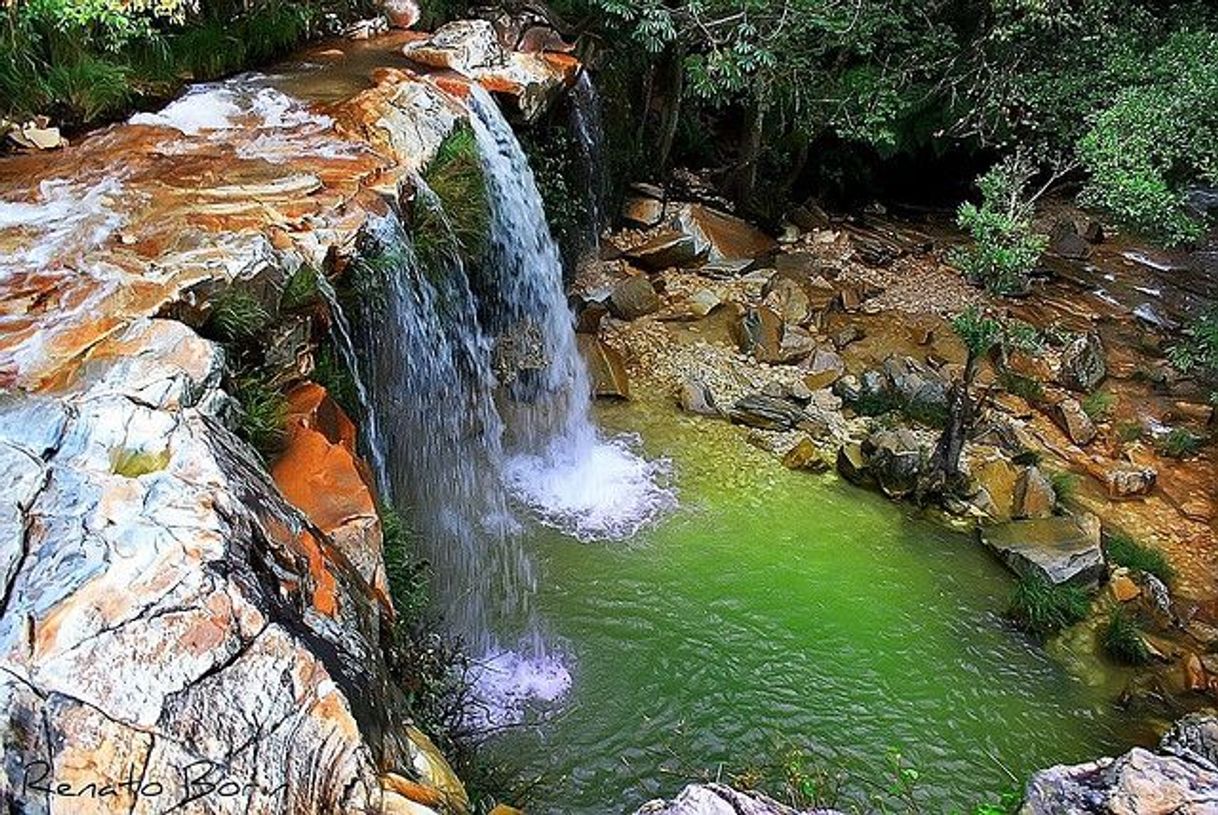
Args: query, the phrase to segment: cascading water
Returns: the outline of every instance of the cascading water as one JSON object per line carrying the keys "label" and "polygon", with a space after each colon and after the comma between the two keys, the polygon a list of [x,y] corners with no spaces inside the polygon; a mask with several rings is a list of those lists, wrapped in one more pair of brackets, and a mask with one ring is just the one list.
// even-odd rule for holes
{"label": "cascading water", "polygon": [[667,461],[648,462],[631,450],[631,439],[602,440],[590,418],[590,386],[586,367],[577,347],[572,318],[562,287],[562,268],[558,250],[549,230],[541,196],[527,158],[508,123],[487,92],[475,85],[471,100],[472,122],[490,192],[492,207],[490,267],[498,283],[497,306],[491,329],[514,340],[523,335],[535,346],[536,363],[508,386],[512,397],[504,477],[513,495],[539,513],[542,520],[583,540],[624,539],[671,507],[675,499],[666,486]]}
{"label": "cascading water", "polygon": [[571,682],[561,660],[548,652],[529,603],[536,583],[519,524],[511,510],[512,498],[533,510],[542,521],[584,540],[623,539],[673,505],[675,498],[666,486],[668,462],[648,462],[632,450],[632,439],[602,440],[591,420],[589,377],[578,348],[562,285],[562,268],[532,172],[514,133],[489,95],[475,85],[469,105],[491,209],[488,252],[480,264],[465,268],[439,198],[418,178],[415,205],[429,207],[449,232],[451,252],[442,252],[436,268],[422,268],[400,217],[389,214],[372,232],[357,269],[357,287],[368,311],[359,322],[359,338],[366,352],[372,431],[383,450],[382,491],[409,512],[434,573],[433,585],[446,622],[481,659],[474,689],[483,702],[474,724],[496,724],[519,716],[530,697],[553,701]]}
{"label": "cascading water", "polygon": [[353,383],[360,413],[360,418],[364,431],[364,446],[372,464],[379,492],[388,499],[392,499],[392,491],[387,479],[384,442],[380,430],[378,414],[372,407],[368,390],[353,340],[351,327],[336,291],[328,278],[320,272],[316,275],[318,290],[330,311],[330,334],[343,365],[347,368]]}
{"label": "cascading water", "polygon": [[604,146],[603,103],[594,83],[586,70],[581,72],[570,92],[569,101],[570,126],[577,138],[586,181],[587,206],[589,214],[585,252],[594,256],[599,249],[600,233],[605,224],[606,199],[608,192],[605,173]]}

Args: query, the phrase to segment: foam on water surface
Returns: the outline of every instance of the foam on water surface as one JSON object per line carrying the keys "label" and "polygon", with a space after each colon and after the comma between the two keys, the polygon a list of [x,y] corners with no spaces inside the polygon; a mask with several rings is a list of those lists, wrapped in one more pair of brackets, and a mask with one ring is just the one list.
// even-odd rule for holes
{"label": "foam on water surface", "polygon": [[675,508],[677,504],[676,493],[670,488],[671,464],[667,459],[648,460],[637,452],[638,437],[623,436],[606,440],[594,437],[573,446],[560,438],[542,455],[518,455],[509,460],[504,471],[512,494],[535,511],[543,523],[585,542],[601,540],[615,541],[628,539]]}
{"label": "foam on water surface", "polygon": [[531,656],[512,650],[496,650],[489,653],[471,668],[471,689],[474,703],[470,707],[466,723],[476,731],[487,731],[522,722],[531,706],[551,705],[563,697],[571,687],[572,677],[560,656],[551,653]]}

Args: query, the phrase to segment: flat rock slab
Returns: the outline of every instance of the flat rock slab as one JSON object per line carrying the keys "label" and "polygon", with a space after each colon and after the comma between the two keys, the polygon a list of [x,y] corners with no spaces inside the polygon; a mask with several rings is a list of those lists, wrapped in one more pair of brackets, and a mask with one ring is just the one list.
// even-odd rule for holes
{"label": "flat rock slab", "polygon": [[1012,570],[1021,575],[1039,574],[1053,584],[1092,584],[1103,574],[1104,561],[1100,543],[1099,524],[1088,519],[1081,521],[1073,517],[1058,516],[1046,518],[1017,521],[979,529],[980,540],[1003,559]]}

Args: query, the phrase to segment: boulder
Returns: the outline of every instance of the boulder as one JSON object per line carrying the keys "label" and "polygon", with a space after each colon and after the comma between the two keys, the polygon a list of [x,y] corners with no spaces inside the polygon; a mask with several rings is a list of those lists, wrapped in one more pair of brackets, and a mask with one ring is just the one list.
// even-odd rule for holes
{"label": "boulder", "polygon": [[1179,815],[1205,815],[1218,811],[1218,751],[1218,719],[1212,716],[1191,715],[1178,722],[1162,741],[1157,753],[1138,747],[1117,758],[1106,758],[1073,766],[1061,765],[1034,773],[1028,783],[1020,815],[1069,815],[1073,813],[1111,813],[1115,815],[1149,815],[1175,813]]}
{"label": "boulder", "polygon": [[723,304],[720,294],[708,288],[702,288],[690,295],[687,301],[688,310],[690,315],[700,319],[708,316]]}
{"label": "boulder", "polygon": [[1073,260],[1083,260],[1090,256],[1091,248],[1087,241],[1079,234],[1076,224],[1072,219],[1063,218],[1058,220],[1054,223],[1049,236],[1049,251],[1061,258]]}
{"label": "boulder", "polygon": [[688,377],[680,383],[677,395],[678,403],[683,411],[697,415],[712,416],[720,416],[721,412],[716,405],[712,392],[700,378]]}
{"label": "boulder", "polygon": [[1016,483],[1014,496],[1013,517],[1019,519],[1035,519],[1051,517],[1054,513],[1058,499],[1050,480],[1035,466],[1022,470]]}
{"label": "boulder", "polygon": [[843,359],[835,352],[824,346],[818,346],[800,366],[805,372],[803,383],[810,389],[814,391],[833,386],[845,373],[845,364]]}
{"label": "boulder", "polygon": [[808,470],[818,472],[825,472],[830,465],[824,459],[812,439],[806,437],[801,439],[782,456],[782,464],[789,469],[796,470]]}
{"label": "boulder", "polygon": [[646,275],[639,274],[628,277],[615,285],[609,296],[609,307],[612,314],[619,319],[632,320],[657,312],[661,307],[661,301],[652,283]]}
{"label": "boulder", "polygon": [[1097,431],[1092,421],[1082,407],[1078,400],[1068,397],[1058,402],[1051,407],[1050,415],[1075,445],[1084,446],[1092,442],[1097,435]]}
{"label": "boulder", "polygon": [[1019,468],[1001,456],[994,456],[973,468],[973,480],[979,493],[975,500],[991,519],[997,521],[1008,521],[1017,516],[1017,490],[1022,475]]}
{"label": "boulder", "polygon": [[699,256],[704,256],[711,262],[743,260],[751,261],[773,252],[777,247],[777,242],[746,221],[699,204],[685,204],[680,208],[673,221],[674,227],[695,240]]}
{"label": "boulder", "polygon": [[647,803],[637,810],[635,815],[840,815],[829,810],[798,811],[757,793],[737,791],[721,783],[689,785],[672,801],[654,800]]}
{"label": "boulder", "polygon": [[401,29],[408,29],[413,28],[420,18],[421,12],[418,3],[413,0],[380,0],[380,6],[391,27]]}
{"label": "boulder", "polygon": [[1078,337],[1068,343],[1061,355],[1058,379],[1063,386],[1082,393],[1091,393],[1105,379],[1107,372],[1104,349],[1099,336],[1093,333]]}
{"label": "boulder", "polygon": [[658,225],[665,217],[665,206],[662,200],[649,197],[637,196],[631,196],[624,201],[621,212],[621,218],[626,222],[646,229]]}
{"label": "boulder", "polygon": [[842,446],[839,450],[836,461],[837,471],[850,482],[861,485],[867,482],[870,477],[868,471],[866,456],[862,452],[861,445],[852,442]]}
{"label": "boulder", "polygon": [[883,429],[872,433],[861,445],[861,450],[866,459],[868,469],[879,485],[882,492],[890,498],[898,499],[908,496],[915,491],[926,464],[927,456],[916,438],[908,429],[901,428],[896,430]]}
{"label": "boulder", "polygon": [[888,384],[888,389],[898,398],[894,400],[929,414],[939,413],[945,415],[948,408],[948,384],[940,375],[924,364],[911,357],[892,355],[885,359],[882,365],[882,369]]}
{"label": "boulder", "polygon": [[434,68],[447,69],[482,84],[490,90],[508,94],[516,98],[522,115],[527,122],[536,122],[555,100],[563,89],[574,82],[580,69],[578,61],[566,54],[548,53],[528,53],[505,48],[491,22],[484,20],[457,20],[444,25],[427,38],[408,42],[403,48],[404,55],[414,62]]}
{"label": "boulder", "polygon": [[784,325],[780,316],[765,306],[744,309],[737,321],[731,327],[738,346],[743,353],[751,355],[760,362],[776,363],[781,359]]}
{"label": "boulder", "polygon": [[796,363],[808,357],[817,348],[815,338],[806,330],[798,326],[784,326],[778,352],[777,362],[784,364]]}
{"label": "boulder", "polygon": [[1129,570],[1125,568],[1118,568],[1110,574],[1108,586],[1110,593],[1117,602],[1122,603],[1130,602],[1140,596],[1141,589],[1131,576]]}
{"label": "boulder", "polygon": [[638,265],[652,271],[659,271],[670,268],[694,265],[700,258],[698,247],[693,237],[674,231],[665,231],[654,236],[643,243],[625,251],[626,256]]}
{"label": "boulder", "polygon": [[782,398],[777,398],[759,393],[743,397],[733,405],[728,414],[732,422],[759,429],[776,431],[787,430],[799,426],[807,420],[807,416],[799,406]]}
{"label": "boulder", "polygon": [[788,277],[781,277],[776,275],[774,280],[767,284],[763,303],[779,315],[785,323],[793,325],[804,325],[811,321],[813,314],[811,303],[802,285]]}
{"label": "boulder", "polygon": [[1099,522],[1092,516],[1084,515],[1078,517],[1064,516],[1016,521],[979,529],[978,533],[982,543],[995,552],[1012,570],[1021,575],[1038,574],[1052,584],[1071,583],[1081,585],[1093,585],[1104,573],[1104,560],[1100,542]]}
{"label": "boulder", "polygon": [[1157,471],[1152,467],[1141,467],[1120,465],[1105,472],[1104,479],[1109,497],[1115,500],[1138,498],[1148,495],[1153,489],[1157,479]]}
{"label": "boulder", "polygon": [[600,398],[628,399],[630,395],[629,380],[624,360],[619,352],[595,336],[586,334],[578,334],[577,339],[578,347],[587,365],[594,395]]}

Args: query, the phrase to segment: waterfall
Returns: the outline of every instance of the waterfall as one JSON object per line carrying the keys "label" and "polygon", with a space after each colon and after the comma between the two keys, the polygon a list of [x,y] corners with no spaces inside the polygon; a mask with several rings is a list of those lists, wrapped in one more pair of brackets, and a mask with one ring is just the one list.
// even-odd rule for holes
{"label": "waterfall", "polygon": [[449,232],[450,251],[441,253],[435,268],[423,268],[400,216],[392,212],[371,228],[353,274],[364,309],[355,332],[366,362],[371,433],[382,450],[382,492],[409,515],[433,573],[432,587],[446,624],[480,660],[474,691],[482,703],[473,723],[494,725],[520,717],[529,699],[554,700],[571,682],[561,659],[549,651],[530,601],[536,583],[520,520],[528,514],[583,541],[624,539],[673,505],[675,498],[667,486],[668,462],[643,459],[631,438],[602,439],[591,420],[591,387],[563,290],[562,267],[531,168],[507,121],[489,95],[475,85],[468,107],[491,208],[487,254],[466,269],[441,201],[422,179],[416,179],[416,206],[430,207]]}
{"label": "waterfall", "polygon": [[534,349],[525,363],[532,365],[509,383],[508,438],[505,443],[504,478],[513,496],[534,510],[543,521],[585,541],[626,539],[673,505],[675,498],[667,487],[668,461],[647,461],[634,451],[634,439],[602,439],[590,417],[590,385],[587,369],[577,347],[573,323],[563,290],[561,260],[547,223],[541,197],[530,165],[508,122],[487,92],[475,85],[471,101],[472,122],[491,193],[492,208],[490,268],[497,282],[499,304],[491,328],[514,349],[525,343]]}
{"label": "waterfall", "polygon": [[360,413],[359,420],[363,428],[364,444],[370,458],[379,493],[389,502],[392,498],[392,493],[387,477],[384,442],[380,431],[378,414],[372,407],[368,390],[352,336],[352,331],[335,289],[324,273],[319,271],[316,276],[318,289],[330,312],[330,334],[342,362],[351,376]]}
{"label": "waterfall", "polygon": [[577,82],[570,91],[569,104],[570,125],[577,138],[585,173],[589,219],[586,251],[594,256],[599,249],[600,233],[605,224],[606,201],[608,194],[604,155],[603,104],[595,85],[588,72],[584,70],[580,72]]}

